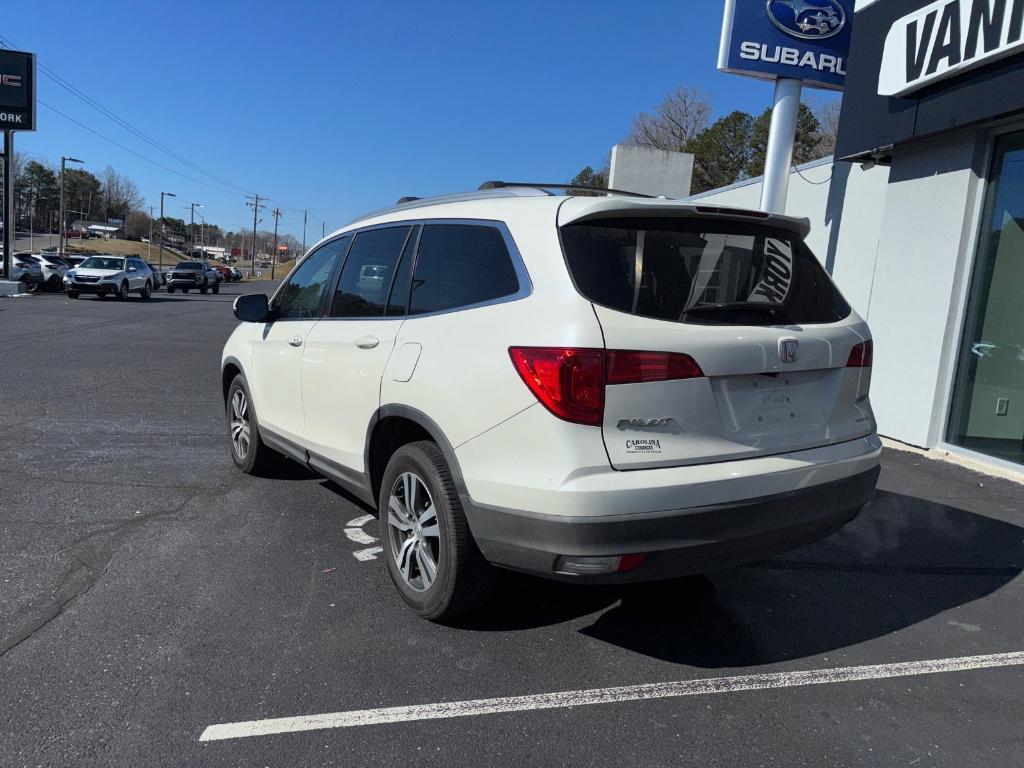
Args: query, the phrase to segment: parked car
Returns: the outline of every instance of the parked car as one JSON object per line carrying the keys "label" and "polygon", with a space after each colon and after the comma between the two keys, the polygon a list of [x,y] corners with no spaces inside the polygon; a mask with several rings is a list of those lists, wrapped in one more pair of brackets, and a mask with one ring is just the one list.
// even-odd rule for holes
{"label": "parked car", "polygon": [[[83,256],[66,255],[61,258],[72,268],[77,267],[89,257]],[[47,252],[44,248],[43,254],[46,256]]]}
{"label": "parked car", "polygon": [[[43,273],[41,264],[30,258],[32,254],[22,253],[13,253],[12,258],[12,266],[10,280],[24,282],[28,292],[35,291],[44,281]],[[4,273],[4,261],[2,255],[2,248],[0,248],[0,279],[8,279]]]}
{"label": "parked car", "polygon": [[62,290],[64,277],[70,266],[64,259],[54,253],[45,253],[36,255],[26,255],[24,259],[30,259],[39,264],[41,268],[43,285],[47,288],[54,291]]}
{"label": "parked car", "polygon": [[174,266],[168,275],[167,286],[168,293],[173,293],[179,289],[185,294],[192,289],[196,289],[205,294],[209,291],[219,294],[220,280],[220,274],[204,261],[194,260],[192,261],[183,261]]}
{"label": "parked car", "polygon": [[144,299],[150,298],[153,289],[154,279],[152,272],[144,261],[135,257],[122,257],[105,255],[88,257],[80,266],[68,271],[64,278],[64,284],[69,298],[76,299],[83,293],[90,293],[102,297],[112,294],[122,301],[126,299],[130,293],[138,293]]}
{"label": "parked car", "polygon": [[232,272],[230,268],[225,266],[217,266],[213,268],[220,274],[221,278],[224,282],[230,282],[233,280],[233,276]]}
{"label": "parked car", "polygon": [[240,323],[222,351],[222,382],[234,464],[252,473],[281,453],[332,479],[378,509],[385,567],[402,598],[426,619],[450,618],[486,600],[494,565],[577,583],[645,581],[691,574],[770,556],[822,537],[853,519],[874,493],[881,447],[868,397],[873,347],[868,326],[845,301],[804,241],[810,225],[806,219],[621,195],[567,198],[500,184],[484,191],[406,203],[358,220],[316,245],[272,296],[241,296],[233,304]]}
{"label": "parked car", "polygon": [[243,278],[243,274],[239,268],[235,267],[231,267],[232,277],[233,281],[241,281]]}

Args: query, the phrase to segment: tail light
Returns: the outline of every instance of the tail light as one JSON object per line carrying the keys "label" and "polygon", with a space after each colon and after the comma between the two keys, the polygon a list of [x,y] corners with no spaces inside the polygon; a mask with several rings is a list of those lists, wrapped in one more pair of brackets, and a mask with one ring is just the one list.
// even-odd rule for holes
{"label": "tail light", "polygon": [[852,348],[847,362],[847,367],[871,367],[873,358],[873,342],[870,340],[859,343]]}
{"label": "tail light", "polygon": [[509,353],[515,368],[530,390],[551,413],[566,421],[599,427],[603,420],[605,385],[623,384],[684,379],[704,376],[701,369],[690,356],[679,353],[593,349],[589,348],[511,347]]}

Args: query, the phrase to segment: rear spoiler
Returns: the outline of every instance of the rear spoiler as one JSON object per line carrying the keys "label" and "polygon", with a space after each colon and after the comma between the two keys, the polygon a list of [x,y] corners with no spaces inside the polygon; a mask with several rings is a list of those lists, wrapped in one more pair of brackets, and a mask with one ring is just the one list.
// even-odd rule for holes
{"label": "rear spoiler", "polygon": [[642,199],[606,197],[598,198],[577,196],[568,198],[559,208],[557,221],[558,227],[593,219],[664,217],[715,219],[736,222],[756,222],[786,230],[805,238],[810,231],[811,225],[809,218],[800,218],[745,209],[682,202],[664,199]]}

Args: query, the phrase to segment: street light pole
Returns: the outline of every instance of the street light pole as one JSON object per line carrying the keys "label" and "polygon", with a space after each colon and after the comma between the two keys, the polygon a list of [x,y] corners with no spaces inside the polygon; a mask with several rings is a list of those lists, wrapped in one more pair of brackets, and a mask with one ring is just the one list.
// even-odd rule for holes
{"label": "street light pole", "polygon": [[164,214],[164,198],[168,196],[171,197],[176,197],[175,193],[165,192],[161,192],[160,210],[161,226],[160,235],[161,233],[161,238],[159,246],[159,268],[162,273],[163,268],[162,257],[165,231]]}
{"label": "street light pole", "polygon": [[271,280],[275,280],[275,270],[277,258],[278,236],[278,224],[281,213],[279,208],[274,208],[273,215],[275,219],[274,232],[274,244],[271,256]]}
{"label": "street light pole", "polygon": [[63,257],[65,252],[66,240],[66,217],[64,188],[65,182],[66,162],[83,163],[82,160],[67,156],[61,156],[61,162],[59,188],[59,224],[60,228],[59,239],[59,256]]}
{"label": "street light pole", "polygon": [[304,210],[303,227],[303,232],[302,251],[301,255],[304,256],[306,249],[306,232],[307,224],[308,210]]}

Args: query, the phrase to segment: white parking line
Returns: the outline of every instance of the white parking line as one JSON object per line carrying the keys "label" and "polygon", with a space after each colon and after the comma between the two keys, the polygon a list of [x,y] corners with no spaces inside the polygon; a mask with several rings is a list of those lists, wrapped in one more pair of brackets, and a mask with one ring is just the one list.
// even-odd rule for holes
{"label": "white parking line", "polygon": [[344,533],[349,539],[355,543],[365,545],[372,544],[378,540],[374,537],[367,534],[360,528],[350,527],[352,528],[345,528]]}
{"label": "white parking line", "polygon": [[424,720],[553,709],[664,698],[798,687],[810,685],[893,678],[1017,665],[1024,665],[1024,651],[985,655],[816,670],[768,673],[520,696],[359,710],[211,725],[203,731],[199,741],[210,741],[333,728],[342,728]]}

